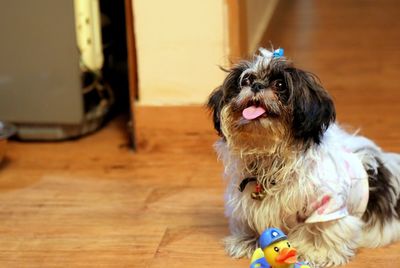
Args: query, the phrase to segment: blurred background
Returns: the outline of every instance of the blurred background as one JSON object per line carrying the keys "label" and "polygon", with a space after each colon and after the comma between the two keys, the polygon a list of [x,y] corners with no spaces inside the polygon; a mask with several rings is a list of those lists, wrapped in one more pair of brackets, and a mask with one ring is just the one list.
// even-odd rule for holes
{"label": "blurred background", "polygon": [[362,96],[368,96],[368,88],[379,87],[380,95],[390,95],[385,88],[395,87],[399,62],[397,17],[399,10],[395,1],[386,0],[378,5],[375,1],[338,1],[334,4],[309,0],[296,1],[260,0],[149,1],[141,0],[132,1],[84,0],[54,2],[50,0],[31,2],[19,0],[3,4],[0,30],[3,35],[0,54],[3,63],[0,67],[0,119],[17,125],[17,137],[26,140],[61,140],[81,136],[93,131],[118,114],[127,114],[131,123],[126,127],[132,143],[134,139],[133,109],[134,105],[202,105],[211,91],[221,83],[225,75],[218,67],[228,67],[241,59],[251,58],[260,46],[270,48],[284,47],[287,57],[295,61],[297,65],[317,74],[335,97],[343,94],[343,90],[352,91],[364,90]]}
{"label": "blurred background", "polygon": [[[219,67],[230,67],[241,59],[250,59],[260,47],[285,48],[285,55],[299,67],[316,74],[335,100],[339,121],[352,129],[357,129],[387,150],[400,152],[400,20],[400,2],[396,0],[200,0],[12,0],[0,0],[0,267],[89,267],[224,267],[246,267],[249,260],[234,261],[225,256],[220,240],[229,232],[223,213],[224,184],[221,178],[222,169],[211,147],[217,138],[204,105],[210,92],[221,84],[226,74]],[[391,259],[385,249],[363,250],[348,267],[389,267],[392,259],[399,259],[400,245],[389,246]]]}
{"label": "blurred background", "polygon": [[[60,140],[77,137],[91,132],[100,127],[106,119],[116,114],[129,112],[130,103],[129,96],[129,69],[128,65],[129,51],[134,51],[134,43],[128,48],[128,36],[133,37],[133,31],[131,3],[126,7],[124,2],[80,0],[55,2],[50,0],[30,1],[17,0],[11,2],[1,1],[0,31],[2,35],[0,54],[3,63],[0,67],[0,119],[14,123],[17,127],[17,136],[24,140]],[[131,76],[135,75],[136,65],[131,65]],[[131,22],[127,22],[126,12]]]}

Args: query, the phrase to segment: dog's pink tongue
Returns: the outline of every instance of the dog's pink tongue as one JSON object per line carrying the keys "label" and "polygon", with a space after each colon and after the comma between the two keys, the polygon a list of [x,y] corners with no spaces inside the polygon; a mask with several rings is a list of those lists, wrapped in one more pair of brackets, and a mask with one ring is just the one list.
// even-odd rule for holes
{"label": "dog's pink tongue", "polygon": [[242,114],[244,118],[248,120],[252,120],[257,118],[266,113],[266,110],[263,108],[261,107],[251,106],[243,110]]}

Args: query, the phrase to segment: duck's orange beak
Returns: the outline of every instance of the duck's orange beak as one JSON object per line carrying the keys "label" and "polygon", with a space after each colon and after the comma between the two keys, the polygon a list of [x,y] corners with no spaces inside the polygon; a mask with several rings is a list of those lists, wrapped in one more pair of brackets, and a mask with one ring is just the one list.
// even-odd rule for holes
{"label": "duck's orange beak", "polygon": [[279,255],[276,258],[276,262],[280,263],[284,263],[291,264],[296,262],[297,260],[297,256],[296,258],[297,252],[297,250],[293,248],[285,248],[281,250]]}

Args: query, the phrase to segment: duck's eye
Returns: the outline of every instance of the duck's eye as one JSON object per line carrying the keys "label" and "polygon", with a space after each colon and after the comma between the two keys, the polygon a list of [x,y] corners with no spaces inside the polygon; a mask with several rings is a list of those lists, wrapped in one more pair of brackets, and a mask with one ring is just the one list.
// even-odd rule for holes
{"label": "duck's eye", "polygon": [[290,249],[291,246],[289,242],[287,242],[287,245]]}
{"label": "duck's eye", "polygon": [[278,247],[274,247],[274,251],[279,252],[279,248]]}

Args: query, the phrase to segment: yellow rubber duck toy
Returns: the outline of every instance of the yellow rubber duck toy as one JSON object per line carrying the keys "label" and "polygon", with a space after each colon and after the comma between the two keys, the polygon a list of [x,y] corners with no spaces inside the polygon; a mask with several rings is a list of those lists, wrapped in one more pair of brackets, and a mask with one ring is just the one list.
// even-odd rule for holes
{"label": "yellow rubber duck toy", "polygon": [[310,268],[312,267],[303,262],[297,262],[297,250],[291,246],[290,242],[287,240],[287,236],[278,228],[269,228],[260,235],[259,242],[261,248],[257,248],[253,255],[251,259],[251,263],[250,268]]}

